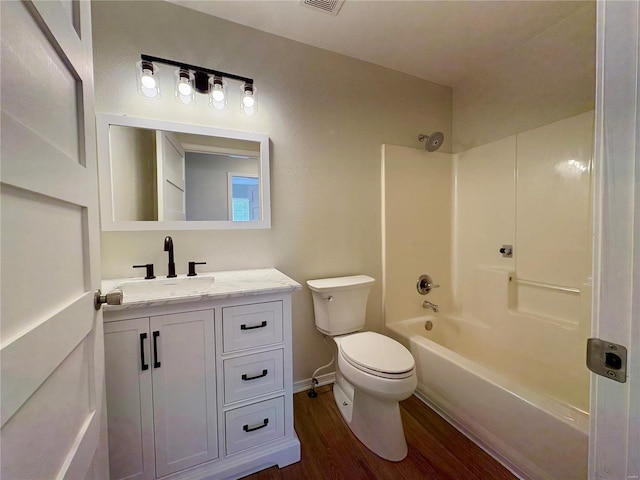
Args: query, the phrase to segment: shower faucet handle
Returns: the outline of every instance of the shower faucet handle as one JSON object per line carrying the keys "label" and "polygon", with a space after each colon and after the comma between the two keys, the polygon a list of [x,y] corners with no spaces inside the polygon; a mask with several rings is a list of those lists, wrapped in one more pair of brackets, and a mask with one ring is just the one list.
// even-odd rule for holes
{"label": "shower faucet handle", "polygon": [[425,295],[431,292],[432,288],[439,288],[441,285],[434,284],[432,279],[428,274],[424,274],[419,277],[416,286],[417,290],[421,295]]}

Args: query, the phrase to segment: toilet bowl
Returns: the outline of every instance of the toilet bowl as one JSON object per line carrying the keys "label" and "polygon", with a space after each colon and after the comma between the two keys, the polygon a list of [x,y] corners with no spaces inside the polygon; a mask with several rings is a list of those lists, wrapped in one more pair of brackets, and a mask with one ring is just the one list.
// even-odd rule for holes
{"label": "toilet bowl", "polygon": [[406,399],[414,392],[417,385],[414,360],[411,354],[404,346],[392,339],[374,332],[362,332],[333,338],[337,346],[338,356],[338,367],[349,382],[368,393],[385,399],[398,401]]}
{"label": "toilet bowl", "polygon": [[[402,345],[387,337],[373,332],[363,332],[334,338],[337,348],[338,367],[333,392],[336,403],[345,421],[351,430],[364,445],[379,456],[389,461],[400,461],[406,457],[408,450],[400,413],[399,402],[411,396],[416,389],[417,381],[413,357]],[[365,365],[359,364],[359,360],[368,360],[368,355],[363,359],[353,355],[347,355],[342,345],[352,340],[374,341],[372,347],[383,342],[392,342],[404,350],[399,360],[406,362],[402,371],[380,367],[384,362],[377,364],[375,369]],[[369,352],[376,352],[373,347]]]}
{"label": "toilet bowl", "polygon": [[333,392],[336,403],[345,421],[351,430],[364,445],[382,458],[392,461],[399,461],[405,458],[408,451],[400,414],[399,402],[412,395],[417,385],[414,360],[410,352],[402,345],[389,337],[373,332],[358,332],[363,328],[367,297],[374,278],[362,275],[307,281],[313,295],[316,325],[321,332],[332,337],[336,345],[337,369]]}

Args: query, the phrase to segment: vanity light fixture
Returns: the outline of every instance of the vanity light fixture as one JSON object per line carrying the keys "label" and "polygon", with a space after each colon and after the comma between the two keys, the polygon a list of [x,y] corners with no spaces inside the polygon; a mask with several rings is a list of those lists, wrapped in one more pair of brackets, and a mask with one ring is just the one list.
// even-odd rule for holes
{"label": "vanity light fixture", "polygon": [[158,63],[170,65],[178,68],[174,71],[175,85],[174,97],[177,102],[186,105],[195,104],[196,100],[195,93],[208,94],[209,98],[209,105],[216,110],[228,110],[228,99],[227,80],[233,80],[241,82],[242,100],[240,104],[240,112],[246,115],[252,115],[257,111],[256,90],[253,79],[237,75],[166,59],[142,54],[141,61],[137,62],[138,91],[147,98],[160,98],[160,88]]}

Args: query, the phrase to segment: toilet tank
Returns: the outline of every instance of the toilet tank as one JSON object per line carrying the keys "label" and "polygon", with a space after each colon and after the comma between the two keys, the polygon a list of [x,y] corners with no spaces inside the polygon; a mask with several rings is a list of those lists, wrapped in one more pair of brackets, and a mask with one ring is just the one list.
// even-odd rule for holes
{"label": "toilet tank", "polygon": [[310,280],[306,282],[312,292],[316,327],[322,332],[331,336],[340,335],[357,331],[364,327],[366,307],[368,296],[375,279],[365,275],[351,276]]}

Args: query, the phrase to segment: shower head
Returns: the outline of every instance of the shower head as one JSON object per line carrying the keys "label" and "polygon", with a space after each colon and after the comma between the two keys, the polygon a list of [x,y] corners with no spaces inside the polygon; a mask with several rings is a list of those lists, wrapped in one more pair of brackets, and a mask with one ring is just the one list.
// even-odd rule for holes
{"label": "shower head", "polygon": [[437,131],[430,135],[420,134],[417,139],[422,142],[423,140],[425,143],[425,150],[432,152],[437,150],[441,145],[444,140],[444,136],[442,132]]}

